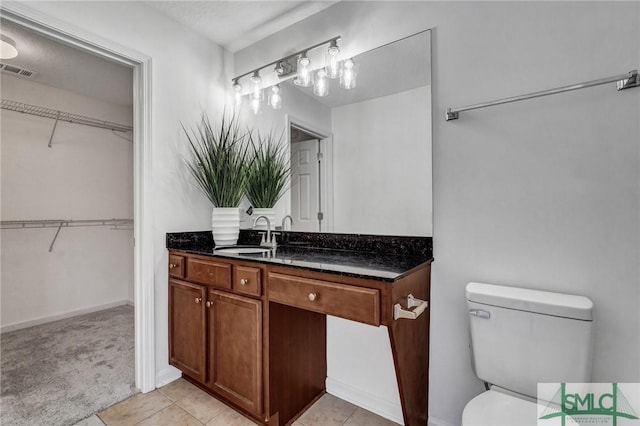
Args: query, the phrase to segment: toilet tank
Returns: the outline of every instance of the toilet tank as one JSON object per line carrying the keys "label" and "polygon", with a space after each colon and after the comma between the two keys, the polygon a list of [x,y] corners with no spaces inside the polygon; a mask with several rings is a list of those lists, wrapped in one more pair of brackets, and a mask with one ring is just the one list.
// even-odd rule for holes
{"label": "toilet tank", "polygon": [[586,297],[473,282],[466,286],[466,297],[469,310],[472,364],[478,378],[493,385],[535,398],[537,393],[537,383],[552,382],[590,382],[592,349],[593,302]]}

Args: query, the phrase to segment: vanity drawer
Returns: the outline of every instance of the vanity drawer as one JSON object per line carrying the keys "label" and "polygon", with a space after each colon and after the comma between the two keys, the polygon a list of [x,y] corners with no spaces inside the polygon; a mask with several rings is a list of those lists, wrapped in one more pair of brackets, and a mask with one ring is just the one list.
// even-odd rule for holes
{"label": "vanity drawer", "polygon": [[169,276],[179,278],[184,278],[185,268],[185,260],[184,256],[169,254]]}
{"label": "vanity drawer", "polygon": [[269,273],[268,280],[268,300],[304,309],[378,326],[380,324],[380,301],[379,290],[355,286],[286,275],[277,273]]}
{"label": "vanity drawer", "polygon": [[261,270],[258,268],[238,265],[234,267],[233,290],[238,293],[256,296],[261,296]]}
{"label": "vanity drawer", "polygon": [[231,265],[212,261],[190,258],[188,258],[187,265],[187,274],[186,279],[197,283],[215,286],[220,288],[231,289]]}

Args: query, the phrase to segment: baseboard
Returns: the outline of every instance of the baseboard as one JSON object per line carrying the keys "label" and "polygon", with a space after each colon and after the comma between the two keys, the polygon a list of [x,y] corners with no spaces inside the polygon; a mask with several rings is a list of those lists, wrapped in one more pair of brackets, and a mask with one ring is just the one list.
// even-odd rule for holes
{"label": "baseboard", "polygon": [[447,422],[443,420],[435,418],[431,416],[428,419],[427,426],[460,426],[452,423]]}
{"label": "baseboard", "polygon": [[404,424],[401,405],[386,400],[357,388],[327,377],[326,382],[326,392],[347,401],[403,426]]}
{"label": "baseboard", "polygon": [[118,301],[76,310],[66,312],[54,315],[39,318],[9,325],[4,325],[0,327],[0,333],[4,333],[18,330],[51,322],[91,313],[129,304],[127,300]]}
{"label": "baseboard", "polygon": [[156,373],[156,377],[155,380],[156,384],[156,388],[164,386],[180,378],[182,373],[181,371],[171,366],[167,366],[167,367],[160,371]]}

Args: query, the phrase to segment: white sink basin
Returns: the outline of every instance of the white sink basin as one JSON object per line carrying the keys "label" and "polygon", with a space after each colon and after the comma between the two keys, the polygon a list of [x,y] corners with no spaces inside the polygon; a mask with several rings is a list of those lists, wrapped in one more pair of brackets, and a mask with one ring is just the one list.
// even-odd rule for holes
{"label": "white sink basin", "polygon": [[230,246],[232,247],[225,247],[215,248],[214,253],[220,251],[231,254],[257,254],[268,253],[272,250],[270,248],[260,247],[236,247]]}

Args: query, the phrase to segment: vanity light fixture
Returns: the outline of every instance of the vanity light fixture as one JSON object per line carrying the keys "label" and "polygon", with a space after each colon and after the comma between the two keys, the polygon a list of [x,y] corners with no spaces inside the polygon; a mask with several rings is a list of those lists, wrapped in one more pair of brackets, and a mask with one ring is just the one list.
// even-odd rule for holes
{"label": "vanity light fixture", "polygon": [[[251,111],[257,114],[260,110],[260,104],[264,97],[263,92],[263,80],[259,73],[266,68],[274,66],[273,72],[281,82],[292,78],[294,84],[303,87],[313,87],[312,92],[318,96],[325,96],[329,94],[330,79],[339,79],[339,86],[345,89],[351,89],[356,87],[357,66],[351,58],[344,61],[339,60],[340,49],[337,44],[341,36],[337,36],[299,51],[240,75],[232,79],[236,104],[240,104],[244,89],[239,80],[249,76],[250,83],[249,94]],[[268,98],[267,102],[274,110],[282,107],[282,88],[276,83],[268,88]],[[323,55],[310,55],[311,51],[323,46],[328,46],[324,54],[324,63],[317,64],[318,57],[322,63]],[[267,76],[265,81],[270,85],[274,79]]]}
{"label": "vanity light fixture", "polygon": [[233,84],[234,94],[235,104],[239,106],[242,102],[242,92],[243,86],[239,83],[238,79],[235,79]]}
{"label": "vanity light fixture", "polygon": [[335,79],[339,77],[340,64],[338,58],[339,53],[340,51],[337,45],[337,40],[333,40],[327,50],[326,57],[326,68],[327,76],[332,79]]}
{"label": "vanity light fixture", "polygon": [[282,105],[282,98],[280,92],[280,88],[279,84],[275,84],[277,85],[271,86],[270,91],[269,100],[268,102],[270,106],[274,109],[280,109]]}
{"label": "vanity light fixture", "polygon": [[356,87],[357,67],[352,59],[346,59],[343,63],[340,75],[340,87],[347,89],[352,89]]}
{"label": "vanity light fixture", "polygon": [[313,93],[318,96],[321,97],[327,96],[329,94],[329,90],[327,77],[327,73],[326,69],[322,68],[323,69],[318,70],[316,76],[315,85],[314,83]]}
{"label": "vanity light fixture", "polygon": [[299,58],[297,64],[297,76],[294,81],[294,85],[295,84],[302,87],[310,87],[313,83],[313,75],[311,69],[311,61],[307,56],[307,52],[304,52]]}
{"label": "vanity light fixture", "polygon": [[4,35],[0,34],[0,59],[10,59],[15,58],[18,54],[15,41],[8,37]]}

